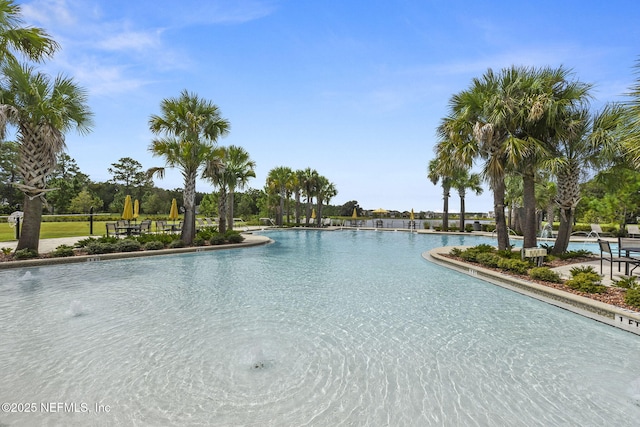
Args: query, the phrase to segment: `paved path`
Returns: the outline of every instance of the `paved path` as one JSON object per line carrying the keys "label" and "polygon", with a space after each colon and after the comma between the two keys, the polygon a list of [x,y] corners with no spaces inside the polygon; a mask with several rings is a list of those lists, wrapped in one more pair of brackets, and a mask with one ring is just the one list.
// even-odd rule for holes
{"label": "paved path", "polygon": [[[40,239],[38,251],[41,253],[49,253],[56,249],[59,246],[64,244],[73,247],[75,243],[81,240],[88,238],[90,236],[83,236],[81,237],[51,238],[52,239]],[[15,249],[17,246],[18,240],[10,241],[0,242],[0,248],[8,248]],[[98,236],[94,236],[95,238],[100,237]]]}

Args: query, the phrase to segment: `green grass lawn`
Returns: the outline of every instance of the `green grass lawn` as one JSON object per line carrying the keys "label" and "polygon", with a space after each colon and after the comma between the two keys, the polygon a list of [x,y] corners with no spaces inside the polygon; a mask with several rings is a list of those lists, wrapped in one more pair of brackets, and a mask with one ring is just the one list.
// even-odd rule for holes
{"label": "green grass lawn", "polygon": [[[67,237],[76,237],[89,236],[90,226],[88,221],[80,222],[44,222],[41,224],[40,239]],[[0,241],[12,241],[16,240],[15,235],[16,230],[7,223],[0,223]],[[106,221],[94,221],[93,226],[93,234],[98,236],[106,234],[106,229],[105,225]]]}

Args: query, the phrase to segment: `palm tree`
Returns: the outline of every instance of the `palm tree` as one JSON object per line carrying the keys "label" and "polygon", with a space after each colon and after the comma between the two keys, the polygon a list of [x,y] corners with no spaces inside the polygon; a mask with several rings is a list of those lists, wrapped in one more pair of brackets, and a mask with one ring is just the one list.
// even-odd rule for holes
{"label": "palm tree", "polygon": [[283,224],[283,220],[285,201],[288,201],[289,193],[291,190],[294,173],[289,167],[280,166],[282,167],[277,167],[269,171],[267,178],[267,186],[270,193],[279,195],[279,205],[277,210],[276,221],[277,225],[282,226]]}
{"label": "palm tree", "polygon": [[576,208],[580,200],[580,179],[588,165],[600,165],[604,162],[612,162],[624,158],[623,146],[620,138],[623,125],[624,110],[620,105],[609,104],[601,111],[590,117],[588,110],[582,109],[574,112],[573,116],[566,118],[564,126],[567,130],[556,142],[553,160],[549,160],[549,166],[556,176],[557,182],[557,191],[556,202],[560,211],[560,225],[552,253],[561,254],[567,250],[572,231]]}
{"label": "palm tree", "polygon": [[315,169],[307,168],[303,171],[302,178],[302,185],[303,191],[302,193],[305,198],[306,202],[306,206],[305,223],[308,227],[312,211],[314,197],[316,197],[317,193],[319,174]]}
{"label": "palm tree", "polygon": [[256,162],[250,159],[249,153],[241,147],[231,145],[226,149],[225,166],[228,179],[228,196],[227,200],[228,206],[227,210],[228,220],[228,228],[233,230],[234,204],[234,195],[236,188],[241,190],[245,188],[248,183],[249,179],[256,177],[255,172]]}
{"label": "palm tree", "polygon": [[[229,121],[221,117],[220,109],[212,102],[200,98],[196,95],[185,90],[178,97],[164,99],[161,103],[161,115],[151,115],[149,122],[150,130],[156,135],[164,135],[152,141],[150,149],[154,156],[163,156],[167,167],[176,167],[180,169],[184,182],[184,189],[183,196],[185,212],[184,223],[181,234],[181,240],[188,245],[192,244],[195,234],[195,208],[196,180],[199,172],[207,163],[216,160],[214,146],[219,138],[228,134],[230,127]],[[149,170],[150,175],[164,176],[165,167],[156,167]]]}
{"label": "palm tree", "polygon": [[223,147],[217,147],[213,152],[212,156],[207,159],[202,175],[203,178],[208,179],[218,188],[218,231],[223,234],[227,231],[227,209],[230,180],[228,170],[226,166],[228,159],[229,152],[227,148]]}
{"label": "palm tree", "polygon": [[448,201],[449,203],[451,185],[452,177],[451,179],[452,172],[447,169],[447,165],[444,157],[438,156],[438,157],[430,161],[428,167],[428,179],[435,185],[441,182],[443,198],[443,221],[442,223],[443,231],[447,231],[449,222],[449,212]]}
{"label": "palm tree", "polygon": [[57,156],[65,149],[65,133],[75,127],[82,135],[91,129],[92,115],[87,104],[86,92],[70,79],[63,76],[57,76],[53,81],[46,75],[29,66],[22,66],[15,62],[10,62],[2,69],[5,77],[0,84],[0,137],[4,139],[7,124],[17,126],[17,141],[19,145],[19,160],[18,171],[24,182],[15,186],[25,193],[24,206],[23,230],[16,249],[29,249],[38,251],[43,202],[46,203],[45,194],[53,189],[47,189],[47,179],[55,168]]}
{"label": "palm tree", "polygon": [[451,183],[453,188],[457,189],[460,199],[460,217],[459,228],[462,233],[465,229],[465,203],[466,191],[469,190],[473,191],[477,195],[482,194],[483,190],[480,184],[481,180],[480,174],[476,173],[470,173],[464,169],[459,169],[457,174],[453,178]]}
{"label": "palm tree", "polygon": [[21,16],[21,8],[12,0],[0,0],[0,63],[6,64],[11,62],[16,63],[18,62],[14,52],[18,53],[22,56],[31,61],[39,62],[46,57],[52,57],[59,46],[43,29],[35,27],[23,27],[24,22]]}
{"label": "palm tree", "polygon": [[322,210],[323,204],[329,204],[330,200],[337,195],[337,190],[334,183],[330,182],[327,178],[323,176],[319,176],[316,197],[317,195],[317,215],[318,221],[316,225],[321,226]]}

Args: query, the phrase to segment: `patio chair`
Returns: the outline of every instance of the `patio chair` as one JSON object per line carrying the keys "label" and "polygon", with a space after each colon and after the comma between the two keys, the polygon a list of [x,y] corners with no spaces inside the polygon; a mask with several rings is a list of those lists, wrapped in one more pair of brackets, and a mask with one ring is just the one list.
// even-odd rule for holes
{"label": "patio chair", "polygon": [[626,229],[627,227],[627,233],[629,236],[630,237],[640,237],[640,227],[636,224],[627,224]]}
{"label": "patio chair", "polygon": [[137,229],[137,234],[151,233],[151,220],[144,220],[140,223],[140,227],[138,231]]}
{"label": "patio chair", "polygon": [[106,236],[109,237],[111,236],[118,237],[126,234],[126,232],[122,232],[118,230],[118,228],[117,223],[109,222],[108,222],[104,225],[106,225]]}
{"label": "patio chair", "polygon": [[207,226],[203,219],[201,218],[196,218],[196,231],[200,231],[199,230],[204,228]]}
{"label": "patio chair", "polygon": [[[614,255],[609,242],[598,238],[598,242],[600,250],[600,274],[603,275],[603,262],[605,261],[610,263],[610,279],[614,278],[613,277],[613,265],[614,263],[618,264],[618,271],[620,271],[620,264],[625,263],[625,274],[633,274],[633,270],[640,265],[640,259],[637,259],[626,256],[614,256]],[[630,273],[629,272],[629,264],[634,266]]]}

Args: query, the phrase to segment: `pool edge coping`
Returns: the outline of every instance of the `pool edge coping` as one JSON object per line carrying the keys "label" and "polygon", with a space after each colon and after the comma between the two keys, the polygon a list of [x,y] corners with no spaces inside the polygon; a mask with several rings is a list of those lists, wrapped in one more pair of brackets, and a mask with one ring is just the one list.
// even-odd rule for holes
{"label": "pool edge coping", "polygon": [[448,253],[452,247],[438,247],[422,253],[422,257],[426,260],[460,272],[465,274],[536,299],[583,316],[640,336],[640,313],[633,312],[595,300],[516,278],[488,269],[449,258],[440,254],[444,252]]}

